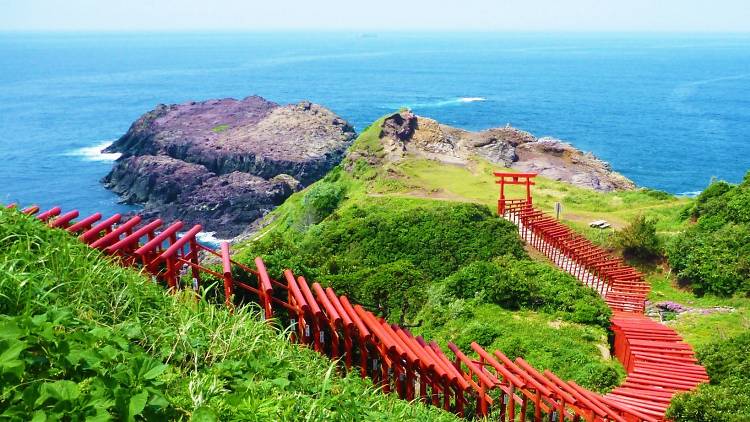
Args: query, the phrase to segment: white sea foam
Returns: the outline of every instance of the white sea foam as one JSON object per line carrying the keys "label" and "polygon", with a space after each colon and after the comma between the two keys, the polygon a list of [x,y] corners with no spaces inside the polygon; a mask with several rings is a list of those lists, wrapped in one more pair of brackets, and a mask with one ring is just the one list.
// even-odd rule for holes
{"label": "white sea foam", "polygon": [[197,240],[202,244],[206,245],[210,245],[212,247],[219,247],[222,242],[229,241],[228,239],[221,239],[216,237],[216,232],[201,232],[196,235]]}
{"label": "white sea foam", "polygon": [[112,144],[112,141],[106,141],[93,146],[80,148],[64,154],[67,156],[73,156],[80,157],[86,161],[102,161],[109,162],[114,161],[120,157],[121,153],[103,153],[102,150],[108,147]]}
{"label": "white sea foam", "polygon": [[486,98],[482,97],[463,97],[458,100],[458,101],[462,103],[468,103],[473,102],[486,101]]}

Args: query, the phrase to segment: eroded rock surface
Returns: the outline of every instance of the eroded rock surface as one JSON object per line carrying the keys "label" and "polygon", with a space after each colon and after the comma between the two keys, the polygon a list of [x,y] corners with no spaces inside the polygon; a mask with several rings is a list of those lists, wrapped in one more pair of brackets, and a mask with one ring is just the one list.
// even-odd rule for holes
{"label": "eroded rock surface", "polygon": [[532,134],[509,126],[476,132],[472,132],[441,124],[434,120],[416,115],[407,110],[392,115],[385,119],[381,131],[381,139],[384,149],[384,158],[390,161],[398,161],[410,154],[449,163],[458,164],[466,163],[472,156],[478,155],[495,164],[525,172],[535,172],[545,177],[600,191],[627,190],[636,187],[633,182],[613,170],[608,163],[597,158],[593,154],[580,151],[568,143],[552,138],[536,138]]}
{"label": "eroded rock surface", "polygon": [[309,102],[283,106],[253,95],[242,100],[223,99],[174,105],[160,105],[134,122],[127,133],[104,151],[123,154],[103,181],[108,188],[121,195],[124,202],[143,204],[145,215],[156,215],[169,220],[179,219],[188,224],[201,223],[206,231],[213,231],[222,237],[236,236],[250,224],[281,203],[292,193],[322,177],[339,162],[355,135],[353,128],[344,120],[325,108]]}

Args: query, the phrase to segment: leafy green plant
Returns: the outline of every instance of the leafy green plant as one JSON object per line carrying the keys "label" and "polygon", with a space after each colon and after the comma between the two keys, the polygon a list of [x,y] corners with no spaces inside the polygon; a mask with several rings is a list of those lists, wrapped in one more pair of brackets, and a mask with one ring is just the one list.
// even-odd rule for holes
{"label": "leafy green plant", "polygon": [[617,232],[616,237],[616,244],[623,249],[623,253],[627,256],[631,256],[642,259],[652,259],[662,255],[662,243],[656,233],[656,221],[647,219],[644,215],[640,214],[633,219],[628,226]]}
{"label": "leafy green plant", "polygon": [[0,351],[0,373],[2,377],[2,387],[0,391],[0,403],[4,409],[2,416],[22,419],[28,415],[65,415],[72,419],[106,419],[117,414],[122,420],[133,420],[137,417],[164,419],[175,417],[177,412],[170,404],[163,391],[165,370],[169,367],[149,356],[140,346],[130,344],[126,339],[102,328],[89,329],[87,325],[75,320],[66,308],[51,307],[45,313],[32,316],[0,316]]}
{"label": "leafy green plant", "polygon": [[305,195],[303,200],[303,204],[305,208],[306,216],[306,225],[315,224],[321,221],[333,212],[337,207],[343,198],[345,193],[345,188],[340,184],[324,181],[313,185]]}
{"label": "leafy green plant", "polygon": [[695,204],[685,210],[684,217],[694,219],[698,223],[673,238],[667,245],[667,253],[670,264],[680,280],[685,284],[689,284],[698,295],[711,294],[719,296],[730,296],[736,293],[750,294],[750,171],[741,184],[734,186],[724,182],[713,182],[696,200]]}
{"label": "leafy green plant", "polygon": [[365,305],[369,309],[394,322],[404,323],[407,318],[413,318],[426,299],[426,291],[429,284],[425,275],[408,260],[401,260],[395,262],[381,265],[371,268],[366,268],[353,273],[323,277],[322,281],[332,286],[336,291],[347,292],[351,299],[358,303]]}
{"label": "leafy green plant", "polygon": [[464,267],[445,280],[446,292],[460,299],[469,299],[476,298],[499,305],[508,310],[526,309],[539,310],[575,322],[608,326],[611,313],[604,302],[590,289],[582,285],[572,276],[546,265],[529,260],[520,260],[510,257],[502,257],[490,262],[475,262]]}
{"label": "leafy green plant", "polygon": [[654,189],[644,188],[641,189],[643,193],[652,198],[662,201],[667,201],[674,200],[674,196],[667,192]]}

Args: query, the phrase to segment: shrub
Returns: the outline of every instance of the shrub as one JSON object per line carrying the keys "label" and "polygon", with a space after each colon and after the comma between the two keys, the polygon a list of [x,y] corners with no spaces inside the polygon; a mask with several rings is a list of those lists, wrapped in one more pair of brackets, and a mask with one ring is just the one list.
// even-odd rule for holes
{"label": "shrub", "polygon": [[352,300],[365,306],[369,309],[394,322],[403,323],[406,318],[413,317],[426,301],[428,281],[424,274],[409,261],[401,260],[395,262],[342,275],[322,277],[322,281],[332,286],[336,291],[347,292]]}
{"label": "shrub", "polygon": [[455,343],[461,350],[471,350],[471,343],[475,342],[481,345],[490,345],[499,337],[503,334],[502,330],[497,326],[485,324],[479,321],[467,322],[465,327],[455,339]]}
{"label": "shrub", "polygon": [[737,376],[750,379],[750,332],[727,339],[718,341],[710,344],[698,350],[697,357],[706,369],[713,383],[720,383],[724,380]]}
{"label": "shrub", "polygon": [[305,209],[305,223],[309,225],[318,223],[328,216],[336,209],[343,198],[345,193],[345,189],[341,184],[324,181],[319,183],[314,184],[306,194],[303,199],[303,205]]}
{"label": "shrub", "polygon": [[619,385],[622,378],[621,371],[618,371],[617,367],[612,365],[603,365],[599,363],[590,362],[583,365],[578,369],[579,379],[579,383],[600,391]]}
{"label": "shrub", "polygon": [[724,182],[714,182],[697,198],[695,204],[685,210],[683,217],[697,219],[697,224],[675,237],[667,246],[667,253],[670,264],[682,282],[690,285],[697,294],[702,295],[708,293],[721,296],[729,296],[738,292],[750,294],[750,171],[741,184],[735,186]]}
{"label": "shrub", "polygon": [[726,382],[721,386],[701,384],[694,392],[680,394],[673,398],[665,416],[675,422],[747,422],[750,418],[750,396],[747,392],[747,384],[750,380],[744,380],[735,378]]}
{"label": "shrub", "polygon": [[748,172],[745,177],[742,183],[738,185],[732,185],[723,181],[714,182],[696,198],[695,204],[687,210],[687,214],[696,219],[707,217],[717,217],[722,221],[728,223],[750,223],[750,172]]}
{"label": "shrub", "polygon": [[607,326],[610,313],[606,305],[594,291],[582,285],[572,276],[544,264],[525,259],[519,260],[513,257],[501,257],[492,262],[475,262],[464,267],[444,281],[446,293],[460,299],[473,299],[494,303],[508,310],[527,309],[538,310],[576,322]]}
{"label": "shrub", "polygon": [[648,220],[644,215],[638,215],[624,228],[616,233],[616,244],[623,249],[623,254],[642,259],[651,259],[662,255],[662,247],[661,242],[656,233],[656,222],[652,220]]}
{"label": "shrub", "polygon": [[729,224],[712,231],[706,231],[696,227],[692,227],[676,238],[669,244],[667,249],[670,263],[677,276],[682,282],[689,283],[696,295],[712,294],[719,296],[730,296],[737,292],[750,293],[750,225]]}
{"label": "shrub", "polygon": [[667,192],[659,190],[645,188],[641,190],[648,196],[655,199],[665,201],[669,200],[673,200],[675,197],[671,194]]}
{"label": "shrub", "polygon": [[[488,208],[474,204],[453,204],[428,201],[380,198],[367,204],[360,204],[340,209],[335,220],[328,219],[313,227],[294,239],[307,267],[316,268],[321,276],[326,274],[325,269],[331,266],[331,261],[335,261],[336,274],[353,273],[363,268],[370,268],[397,261],[408,260],[430,280],[442,279],[466,264],[506,254],[521,258],[526,256],[514,225],[492,215]],[[274,245],[269,243],[266,250],[273,251]]]}
{"label": "shrub", "polygon": [[723,203],[722,196],[724,195],[732,189],[732,185],[724,181],[718,181],[711,184],[696,197],[695,201],[691,206],[687,207],[683,213],[683,217],[689,217],[696,219],[703,215],[714,215],[719,213]]}

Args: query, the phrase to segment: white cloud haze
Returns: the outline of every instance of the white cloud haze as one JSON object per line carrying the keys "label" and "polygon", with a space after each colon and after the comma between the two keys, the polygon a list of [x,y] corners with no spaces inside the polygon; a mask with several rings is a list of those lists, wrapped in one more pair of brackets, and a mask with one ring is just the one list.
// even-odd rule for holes
{"label": "white cloud haze", "polygon": [[252,0],[28,0],[0,0],[0,30],[271,30],[275,29],[298,30],[418,31],[423,30],[500,31],[656,31],[743,32],[750,31],[750,3],[746,0],[464,0],[459,1],[387,0],[368,2],[353,0],[313,0],[303,1],[281,0],[262,1]]}

